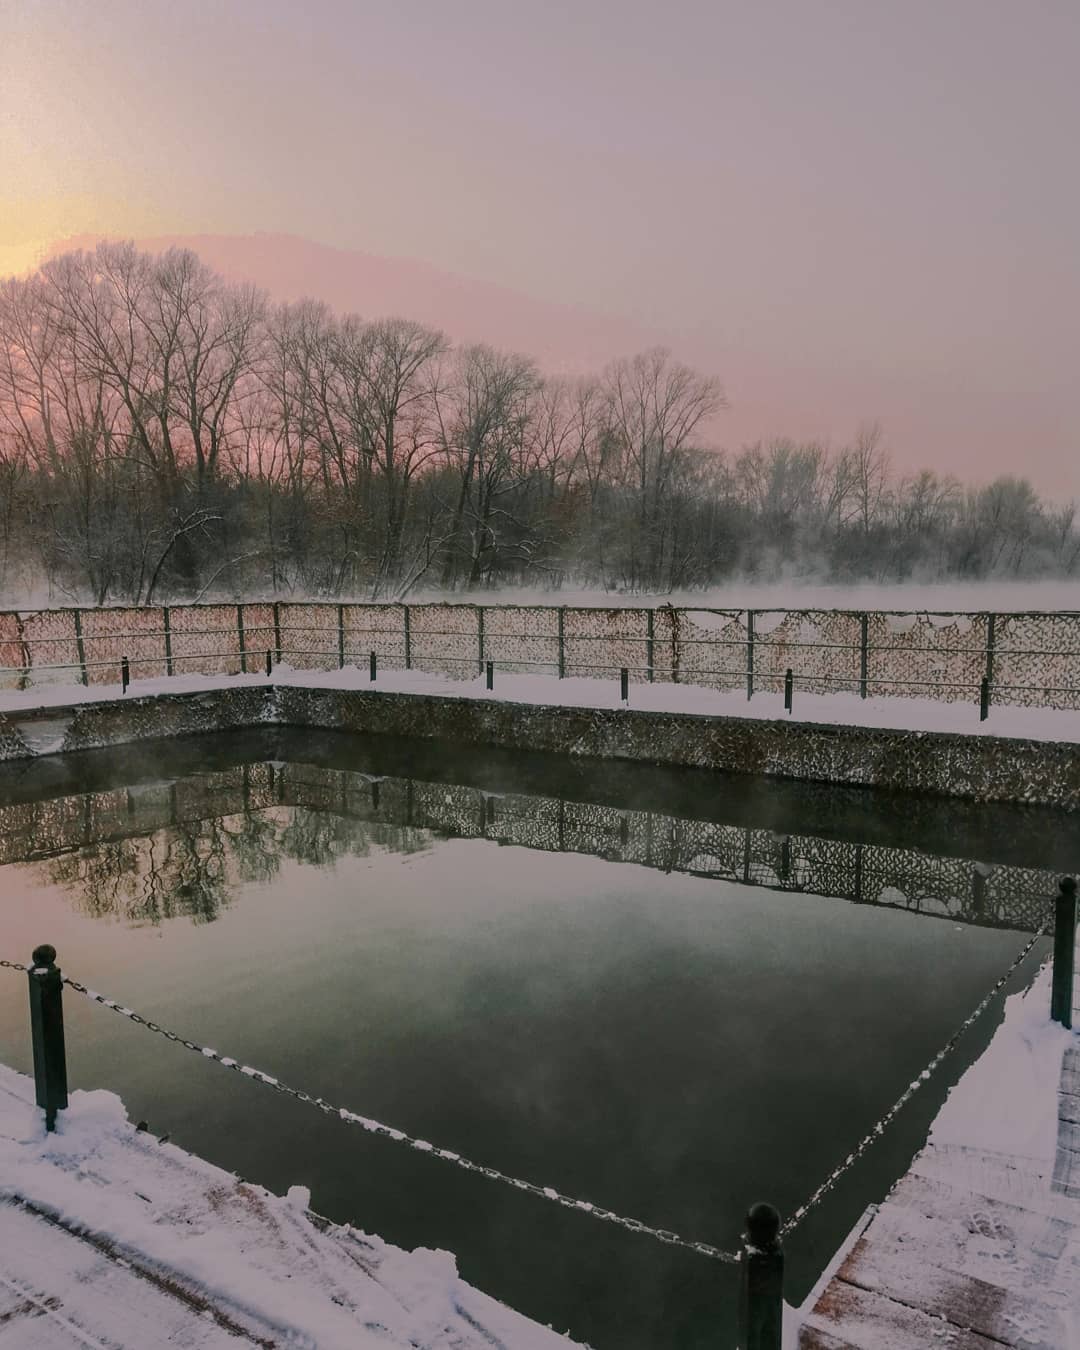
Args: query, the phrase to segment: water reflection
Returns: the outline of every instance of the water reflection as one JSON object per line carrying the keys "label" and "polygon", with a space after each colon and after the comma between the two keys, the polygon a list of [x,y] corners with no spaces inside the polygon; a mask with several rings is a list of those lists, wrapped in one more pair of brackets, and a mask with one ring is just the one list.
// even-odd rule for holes
{"label": "water reflection", "polygon": [[182,916],[203,923],[215,921],[242,885],[271,883],[286,860],[329,868],[346,856],[365,857],[374,846],[395,853],[413,853],[430,845],[430,831],[378,822],[359,822],[299,806],[171,823],[150,833],[95,844],[93,840],[31,865],[40,881],[68,890],[77,909],[93,918],[117,918],[129,924],[156,924]]}
{"label": "water reflection", "polygon": [[[735,1242],[747,1203],[765,1196],[788,1214],[875,1122],[999,976],[1023,942],[1003,926],[1025,927],[1053,890],[1053,874],[1024,864],[1062,861],[1034,833],[945,829],[942,804],[914,831],[911,811],[834,792],[779,787],[605,766],[600,777],[569,761],[545,768],[338,738],[332,745],[308,736],[290,746],[223,739],[144,751],[105,764],[89,755],[0,776],[0,851],[5,955],[24,956],[42,939],[54,942],[69,973],[161,1023],[301,1087],[511,1172],[726,1247]],[[731,1345],[734,1273],[361,1134],[78,999],[68,1000],[72,1084],[118,1091],[131,1111],[194,1152],[277,1190],[308,1184],[317,1210],[408,1247],[425,1244],[457,1252],[463,1277],[524,1311],[604,1350]],[[905,1170],[948,1086],[993,1028],[988,1016],[788,1245],[790,1297],[799,1302],[857,1216]],[[24,980],[0,981],[0,1060],[28,1069]],[[945,914],[964,924],[918,923],[897,908]]]}
{"label": "water reflection", "polygon": [[913,911],[978,924],[1034,931],[1044,920],[1057,875],[1046,868],[1000,863],[884,843],[795,833],[534,793],[493,792],[468,784],[379,775],[309,763],[266,760],[157,782],[0,806],[0,862],[33,862],[46,880],[64,887],[86,914],[152,925],[179,916],[210,923],[230,902],[238,886],[272,880],[286,859],[324,868],[375,848],[408,855],[441,838],[477,838],[551,852],[576,853],[658,869]]}

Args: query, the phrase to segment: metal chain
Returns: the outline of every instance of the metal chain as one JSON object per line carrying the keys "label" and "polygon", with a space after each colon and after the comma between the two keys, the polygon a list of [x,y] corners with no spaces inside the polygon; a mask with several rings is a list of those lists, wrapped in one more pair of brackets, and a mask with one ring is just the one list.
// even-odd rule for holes
{"label": "metal chain", "polygon": [[824,1180],[809,1197],[780,1227],[781,1236],[785,1236],[795,1229],[807,1215],[833,1188],[840,1179],[864,1154],[873,1142],[883,1134],[885,1129],[903,1107],[930,1078],[964,1034],[982,1014],[1037,943],[1046,933],[1049,926],[1048,920],[1033,936],[987,994],[922,1071],[908,1086],[896,1101],[846,1157]]}
{"label": "metal chain", "polygon": [[[351,1125],[357,1125],[366,1131],[402,1143],[419,1152],[449,1162],[466,1171],[478,1174],[630,1231],[648,1236],[668,1245],[682,1248],[733,1265],[741,1260],[741,1253],[723,1250],[707,1243],[687,1239],[669,1230],[653,1227],[641,1221],[621,1216],[603,1207],[565,1195],[554,1188],[535,1184],[472,1161],[453,1151],[444,1149],[392,1127],[365,1117],[285,1084],[275,1077],[220,1054],[215,1050],[178,1035],[74,980],[64,977],[64,985],[150,1031],[296,1100],[312,1106]],[[2,965],[26,969],[5,961]]]}
{"label": "metal chain", "polygon": [[[731,1252],[619,1215],[607,1209],[474,1162],[453,1151],[440,1148],[428,1142],[282,1083],[279,1079],[168,1030],[66,976],[62,981],[76,992],[163,1037],[243,1075],[368,1132],[406,1144],[413,1149],[568,1208],[675,1247],[689,1250],[732,1265],[741,1262],[741,1252]],[[969,1028],[979,1018],[1050,927],[1048,920],[1032,937],[986,995],[896,1101],[798,1209],[780,1226],[781,1237],[790,1234],[835,1186],[844,1174],[859,1160],[916,1092],[927,1082]],[[0,958],[0,967],[26,972],[28,966]]]}

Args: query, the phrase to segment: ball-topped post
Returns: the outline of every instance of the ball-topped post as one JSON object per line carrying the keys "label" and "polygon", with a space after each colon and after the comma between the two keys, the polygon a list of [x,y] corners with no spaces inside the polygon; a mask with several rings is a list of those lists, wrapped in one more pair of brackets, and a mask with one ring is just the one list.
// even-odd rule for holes
{"label": "ball-topped post", "polygon": [[57,1111],[68,1107],[66,1057],[62,1001],[63,977],[56,963],[56,949],[50,944],[42,944],[34,948],[28,972],[32,1044],[37,1105],[45,1111],[46,1131],[54,1131]]}
{"label": "ball-topped post", "polygon": [[740,1299],[739,1342],[740,1350],[781,1350],[783,1318],[783,1288],[784,1254],[780,1238],[781,1216],[775,1207],[766,1203],[755,1203],[747,1212],[742,1254],[742,1283]]}

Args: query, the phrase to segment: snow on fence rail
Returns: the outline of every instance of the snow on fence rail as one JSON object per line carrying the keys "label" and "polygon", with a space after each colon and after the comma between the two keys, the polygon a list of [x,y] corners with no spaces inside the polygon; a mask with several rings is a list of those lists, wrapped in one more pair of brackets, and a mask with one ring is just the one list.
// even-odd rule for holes
{"label": "snow on fence rail", "polygon": [[216,675],[262,670],[267,657],[303,671],[366,663],[374,651],[381,669],[406,668],[447,676],[472,677],[490,661],[501,670],[612,678],[625,669],[633,682],[666,681],[753,693],[781,691],[788,671],[801,689],[876,697],[930,697],[949,702],[978,702],[983,686],[995,704],[1070,710],[1080,709],[1080,611],[950,613],[825,610],[642,608],[451,604],[252,603],[0,612],[0,688],[26,688],[52,683],[110,684],[119,682],[121,662],[127,656],[132,680],[194,673]]}

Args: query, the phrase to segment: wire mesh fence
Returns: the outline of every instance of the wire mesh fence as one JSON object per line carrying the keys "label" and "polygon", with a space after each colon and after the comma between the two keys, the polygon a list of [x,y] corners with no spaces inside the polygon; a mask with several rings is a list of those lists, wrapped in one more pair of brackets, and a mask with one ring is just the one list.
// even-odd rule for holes
{"label": "wire mesh fence", "polygon": [[476,677],[490,662],[500,671],[564,677],[616,678],[625,669],[631,683],[672,682],[754,694],[782,692],[789,670],[796,688],[810,692],[841,692],[868,698],[912,697],[1070,710],[1080,709],[1080,683],[1075,668],[1080,651],[1080,612],[965,613],[695,608],[669,606],[608,608],[518,605],[253,602],[133,608],[0,612],[0,687],[25,689],[50,684],[118,684],[122,659],[127,656],[132,680],[193,674],[224,675],[251,673],[285,662],[296,670],[323,670],[366,663],[374,652],[380,670],[410,669],[455,678]]}

